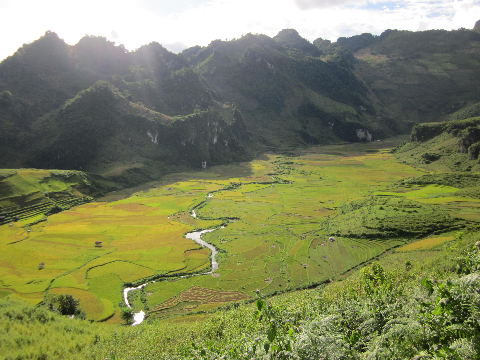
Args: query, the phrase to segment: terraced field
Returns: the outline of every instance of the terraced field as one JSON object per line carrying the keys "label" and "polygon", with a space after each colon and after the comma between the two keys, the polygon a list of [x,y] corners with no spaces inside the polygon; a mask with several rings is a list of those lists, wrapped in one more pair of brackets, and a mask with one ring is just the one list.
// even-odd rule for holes
{"label": "terraced field", "polygon": [[93,179],[84,173],[79,171],[51,170],[25,169],[16,170],[0,169],[0,225],[16,221],[20,221],[25,225],[42,221],[48,215],[93,201],[92,196],[98,196],[101,191],[92,183]]}
{"label": "terraced field", "polygon": [[[120,323],[118,315],[124,285],[138,285],[150,279],[147,286],[128,295],[135,311],[142,309],[162,318],[198,311],[206,311],[227,303],[248,299],[258,291],[268,294],[314,285],[333,278],[391,249],[408,244],[418,238],[424,238],[431,229],[440,233],[480,219],[476,199],[468,197],[457,188],[432,184],[406,185],[399,180],[421,177],[425,172],[400,163],[387,150],[393,143],[373,143],[317,147],[299,152],[293,156],[267,154],[249,163],[215,167],[198,172],[168,175],[159,182],[150,184],[148,189],[121,200],[110,202],[92,202],[48,217],[47,221],[29,227],[20,221],[0,226],[0,296],[19,298],[35,304],[55,294],[68,293],[79,299],[88,318]],[[213,232],[206,233],[203,238],[218,249],[219,269],[212,274],[195,276],[184,275],[207,272],[210,267],[209,251],[183,236],[190,230],[216,228]],[[395,219],[413,223],[421,218],[429,227],[407,227],[401,232],[391,232],[386,224]],[[407,251],[434,247],[455,239],[438,236],[438,240],[410,248],[406,246],[399,249]],[[436,227],[439,218],[449,219],[445,227]],[[190,216],[194,209],[196,217]]]}

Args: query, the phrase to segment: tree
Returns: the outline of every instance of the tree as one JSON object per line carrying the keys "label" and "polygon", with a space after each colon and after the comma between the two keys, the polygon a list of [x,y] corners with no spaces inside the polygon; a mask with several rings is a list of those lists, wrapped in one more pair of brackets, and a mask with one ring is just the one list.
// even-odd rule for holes
{"label": "tree", "polygon": [[120,316],[120,318],[126,322],[128,324],[132,323],[134,314],[132,310],[130,308],[124,307],[126,308],[122,308]]}
{"label": "tree", "polygon": [[51,311],[59,313],[62,315],[74,316],[78,318],[85,319],[86,315],[81,309],[79,300],[75,299],[72,295],[68,294],[65,295],[61,294],[62,295],[54,296],[49,302],[48,307]]}

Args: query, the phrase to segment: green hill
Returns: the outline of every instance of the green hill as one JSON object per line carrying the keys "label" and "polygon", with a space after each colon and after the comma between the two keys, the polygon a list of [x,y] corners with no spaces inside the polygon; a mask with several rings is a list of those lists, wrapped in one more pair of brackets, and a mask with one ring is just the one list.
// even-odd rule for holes
{"label": "green hill", "polygon": [[407,142],[395,149],[396,156],[402,161],[406,163],[438,171],[467,171],[478,172],[480,168],[478,162],[480,151],[480,129],[479,104],[477,103],[459,110],[448,117],[446,121],[442,122],[418,124],[413,129],[411,135],[411,140]]}
{"label": "green hill", "polygon": [[20,220],[22,224],[27,225],[46,219],[46,215],[57,213],[75,206],[90,202],[96,197],[102,196],[106,192],[116,189],[120,186],[105,180],[97,176],[93,177],[79,171],[46,170],[28,169],[1,169],[0,174],[0,225]]}
{"label": "green hill", "polygon": [[95,85],[80,93],[61,108],[33,125],[39,136],[39,141],[32,146],[32,152],[27,161],[30,166],[65,169],[71,168],[92,170],[107,169],[113,165],[125,163],[144,163],[150,161],[160,164],[201,166],[202,161],[206,161],[208,166],[246,159],[248,152],[244,147],[242,141],[248,141],[249,135],[245,128],[241,114],[234,107],[217,105],[204,111],[196,111],[191,115],[172,118],[149,109],[140,103],[134,103],[125,98],[114,86],[106,82],[97,82]]}
{"label": "green hill", "polygon": [[[190,63],[194,65],[222,100],[236,104],[243,114],[247,125],[260,143],[273,149],[304,144],[320,144],[337,140],[358,141],[356,129],[363,129],[380,137],[393,134],[377,116],[381,113],[381,108],[374,105],[367,89],[350,70],[333,61],[325,61],[318,57],[310,56],[313,44],[304,48],[308,42],[300,37],[294,30],[285,30],[273,39],[262,35],[248,34],[240,39],[229,41],[217,40],[188,58]],[[360,106],[367,110],[362,112]]]}
{"label": "green hill", "polygon": [[[86,36],[73,46],[68,45],[54,33],[49,31],[37,41],[25,45],[0,64],[0,124],[2,128],[0,165],[6,167],[56,167],[94,171],[99,173],[130,164],[154,161],[156,166],[146,165],[151,171],[161,173],[172,171],[176,166],[224,163],[249,158],[266,149],[274,150],[339,141],[366,141],[409,132],[413,124],[438,120],[469,103],[477,101],[479,49],[480,35],[474,30],[412,32],[388,30],[378,36],[364,34],[330,43],[319,39],[312,44],[292,29],[284,29],[274,37],[249,34],[230,41],[214,40],[207,46],[188,49],[181,54],[173,54],[157,43],[150,43],[131,53],[102,37]],[[175,132],[172,118],[183,117],[188,122],[200,114],[211,114],[212,108],[230,130],[224,134],[237,146],[226,154],[217,146],[197,158],[185,159],[186,154],[172,139],[184,140]],[[154,150],[148,149],[150,127],[161,129],[167,139]],[[231,115],[226,108],[235,109],[236,119],[243,119],[243,135],[239,138],[229,122]],[[207,137],[216,138],[210,127]],[[62,160],[53,158],[61,152]],[[70,123],[75,116],[79,122]],[[145,111],[131,110],[140,107]]]}

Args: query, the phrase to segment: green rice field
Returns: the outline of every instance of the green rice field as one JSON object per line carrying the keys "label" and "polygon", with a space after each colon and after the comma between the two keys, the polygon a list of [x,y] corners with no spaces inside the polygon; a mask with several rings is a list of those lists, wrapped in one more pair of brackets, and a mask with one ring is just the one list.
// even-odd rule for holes
{"label": "green rice field", "polygon": [[[251,299],[258,290],[267,295],[316,285],[334,278],[390,250],[413,251],[427,249],[454,241],[455,237],[440,235],[480,220],[480,201],[463,189],[440,184],[418,184],[404,180],[420,178],[429,173],[397,161],[389,151],[394,142],[314,147],[287,155],[265,154],[250,162],[209,168],[198,172],[171,174],[126,198],[112,194],[100,201],[71,208],[35,225],[20,221],[0,226],[0,296],[21,299],[31,304],[37,304],[57,294],[73,294],[91,320],[120,323],[119,308],[123,302],[123,288],[150,280],[145,288],[129,293],[129,299],[135,311],[142,309],[152,316],[166,318],[191,312],[208,311],[224,304]],[[211,267],[209,250],[184,237],[188,231],[213,228],[217,230],[203,235],[203,239],[217,248],[219,267],[213,274],[186,276],[208,272]],[[439,240],[425,240],[417,246],[409,245],[432,234]],[[190,216],[193,209],[198,217]]]}

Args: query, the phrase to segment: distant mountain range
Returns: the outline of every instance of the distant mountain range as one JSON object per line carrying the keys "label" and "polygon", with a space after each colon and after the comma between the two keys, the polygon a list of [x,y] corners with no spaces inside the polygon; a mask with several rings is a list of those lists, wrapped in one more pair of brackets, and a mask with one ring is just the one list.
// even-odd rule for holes
{"label": "distant mountain range", "polygon": [[201,167],[247,160],[266,150],[285,151],[300,146],[345,141],[370,141],[408,132],[417,123],[446,120],[449,114],[480,100],[480,31],[477,25],[473,30],[463,29],[455,31],[434,30],[421,32],[387,30],[379,36],[368,34],[338,39],[336,43],[321,39],[309,42],[292,29],[283,30],[274,37],[250,34],[230,41],[213,40],[207,47],[195,46],[175,55],[154,41],[131,53],[102,37],[86,36],[73,46],[69,46],[53,32],[48,31],[34,43],[24,45],[0,64],[0,168],[24,167],[73,169],[103,174],[116,168],[127,167],[126,174],[142,181],[182,167]]}

